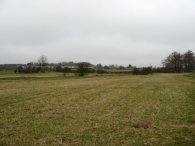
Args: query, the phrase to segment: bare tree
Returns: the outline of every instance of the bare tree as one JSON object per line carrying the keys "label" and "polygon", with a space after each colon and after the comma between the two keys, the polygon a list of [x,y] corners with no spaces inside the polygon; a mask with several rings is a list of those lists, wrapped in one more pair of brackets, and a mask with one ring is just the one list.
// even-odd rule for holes
{"label": "bare tree", "polygon": [[38,63],[40,64],[41,68],[42,66],[46,66],[48,62],[48,60],[47,56],[43,55],[38,59]]}

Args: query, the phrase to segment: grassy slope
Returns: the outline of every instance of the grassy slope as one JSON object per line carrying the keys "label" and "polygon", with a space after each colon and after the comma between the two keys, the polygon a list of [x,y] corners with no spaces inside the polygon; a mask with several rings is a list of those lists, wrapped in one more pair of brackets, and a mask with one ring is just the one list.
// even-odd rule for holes
{"label": "grassy slope", "polygon": [[[91,78],[69,79],[59,78],[59,73],[56,80],[47,78],[40,80],[0,80],[0,145],[79,145],[83,144],[88,145],[163,145],[194,145],[195,127],[195,117],[194,113],[195,107],[194,101],[195,95],[195,75],[161,74],[157,74],[146,76],[134,76],[130,75],[112,76],[103,76]],[[7,76],[1,74],[0,76]]]}

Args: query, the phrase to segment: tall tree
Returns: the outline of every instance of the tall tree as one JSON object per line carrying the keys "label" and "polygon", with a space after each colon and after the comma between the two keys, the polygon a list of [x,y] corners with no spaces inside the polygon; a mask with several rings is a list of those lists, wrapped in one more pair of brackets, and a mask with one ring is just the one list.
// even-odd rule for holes
{"label": "tall tree", "polygon": [[186,73],[187,72],[192,72],[194,68],[195,63],[194,56],[193,52],[189,50],[183,55],[183,61]]}
{"label": "tall tree", "polygon": [[183,63],[182,59],[182,55],[181,54],[177,52],[174,52],[168,56],[164,61],[163,59],[163,63],[164,67],[168,69],[169,71],[180,72],[182,71],[182,61]]}
{"label": "tall tree", "polygon": [[46,66],[48,64],[48,60],[47,56],[43,55],[38,59],[39,66],[40,64],[41,68],[42,66]]}

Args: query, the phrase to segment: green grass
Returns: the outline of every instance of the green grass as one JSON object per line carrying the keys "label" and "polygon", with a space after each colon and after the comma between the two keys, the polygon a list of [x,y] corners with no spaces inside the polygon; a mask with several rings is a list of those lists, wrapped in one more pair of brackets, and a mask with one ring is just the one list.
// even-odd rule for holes
{"label": "green grass", "polygon": [[[22,146],[33,145],[35,146],[40,145],[98,145],[133,145],[137,146],[146,145],[195,145],[195,101],[195,74],[156,74],[145,76],[121,75],[99,76],[88,76],[83,78],[77,77],[70,77],[64,78],[63,74],[57,73],[35,74],[24,74],[0,73],[0,145],[24,145]],[[31,79],[27,80],[24,76]]]}
{"label": "green grass", "polygon": [[28,78],[26,77],[42,78],[51,78],[56,77],[54,78],[59,77],[63,77],[63,74],[61,73],[52,72],[42,73],[20,73],[22,74],[18,73],[13,73],[13,71],[1,71],[0,74],[0,79],[7,78],[14,78],[19,77],[17,78],[21,77],[20,78],[24,77]]}

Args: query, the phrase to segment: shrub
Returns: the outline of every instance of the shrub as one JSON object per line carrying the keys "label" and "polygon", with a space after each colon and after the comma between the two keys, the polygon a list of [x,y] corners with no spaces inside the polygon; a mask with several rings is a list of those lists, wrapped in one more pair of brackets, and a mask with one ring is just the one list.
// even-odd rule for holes
{"label": "shrub", "polygon": [[132,73],[135,75],[147,75],[152,73],[152,67],[144,67],[139,69],[135,67],[136,68],[134,68]]}
{"label": "shrub", "polygon": [[99,74],[106,74],[108,72],[104,70],[97,70],[96,73]]}

